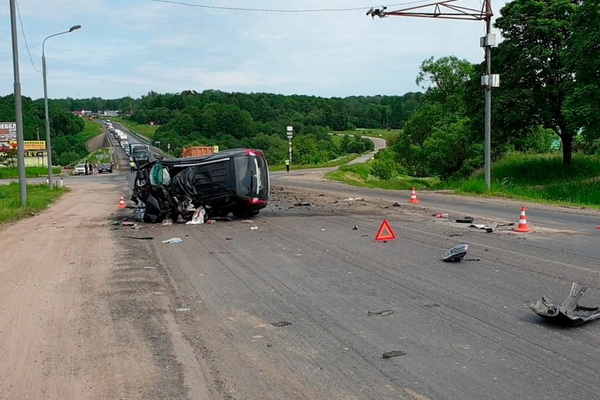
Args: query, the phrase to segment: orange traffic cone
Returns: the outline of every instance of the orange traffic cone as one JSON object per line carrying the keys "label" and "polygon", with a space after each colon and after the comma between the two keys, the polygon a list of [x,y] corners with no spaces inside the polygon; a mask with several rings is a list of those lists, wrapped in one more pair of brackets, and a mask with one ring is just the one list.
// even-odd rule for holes
{"label": "orange traffic cone", "polygon": [[124,195],[122,194],[121,194],[120,199],[118,205],[119,209],[123,209],[127,207],[126,206],[124,199]]}
{"label": "orange traffic cone", "polygon": [[412,203],[419,203],[419,199],[418,201],[416,194],[415,189],[413,186],[409,202]]}
{"label": "orange traffic cone", "polygon": [[528,226],[526,218],[526,207],[522,206],[520,214],[519,222],[518,227],[514,229],[514,231],[519,232],[530,232],[531,230]]}

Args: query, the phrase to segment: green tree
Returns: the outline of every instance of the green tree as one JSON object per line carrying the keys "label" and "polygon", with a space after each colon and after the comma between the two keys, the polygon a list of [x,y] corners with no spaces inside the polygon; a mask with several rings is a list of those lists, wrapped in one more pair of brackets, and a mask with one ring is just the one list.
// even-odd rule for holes
{"label": "green tree", "polygon": [[556,133],[561,139],[563,151],[563,163],[568,166],[571,162],[573,138],[577,131],[577,127],[569,122],[565,116],[564,109],[566,99],[573,94],[573,72],[566,67],[563,56],[573,30],[572,17],[578,6],[571,0],[515,0],[506,4],[501,11],[501,16],[494,24],[500,31],[504,40],[499,46],[494,57],[495,67],[502,75],[502,85],[495,93],[496,108],[504,111],[495,113],[497,126],[504,130],[526,135],[532,132],[532,128],[539,125]]}
{"label": "green tree", "polygon": [[[469,80],[474,66],[466,60],[461,60],[454,56],[447,56],[436,60],[432,57],[426,60],[421,64],[420,71],[417,76],[416,83],[426,90],[426,97],[437,102],[451,103],[453,99],[458,97],[462,94],[464,87],[464,83]],[[429,85],[424,84],[429,81]]]}
{"label": "green tree", "polygon": [[588,141],[600,138],[600,86],[600,52],[599,48],[600,38],[600,7],[597,0],[583,0],[581,5],[575,13],[573,23],[574,28],[568,43],[568,47],[565,52],[564,59],[569,71],[574,71],[576,79],[573,92],[568,94],[564,107],[564,111],[569,121],[574,125],[583,128],[583,134]]}

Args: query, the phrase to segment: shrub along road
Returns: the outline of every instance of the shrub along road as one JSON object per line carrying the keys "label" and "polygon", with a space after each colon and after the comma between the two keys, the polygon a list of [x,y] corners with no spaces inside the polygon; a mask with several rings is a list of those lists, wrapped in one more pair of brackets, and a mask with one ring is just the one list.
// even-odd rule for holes
{"label": "shrub along road", "polygon": [[[479,223],[518,222],[518,203],[457,198],[441,194],[418,193],[421,204],[408,204],[408,192],[383,193],[324,181],[314,173],[274,174],[273,199],[257,218],[198,225],[138,225],[134,228],[111,224],[132,211],[116,209],[120,192],[127,192],[124,174],[104,178],[73,181],[73,190],[45,213],[0,229],[0,336],[0,398],[173,399],[304,399],[347,398],[368,399],[595,398],[598,391],[600,355],[600,321],[569,330],[546,324],[526,306],[543,295],[558,303],[565,297],[573,279],[590,286],[583,303],[600,306],[600,265],[596,249],[598,212],[546,207],[548,215],[538,219],[535,210],[529,220],[534,233],[516,234],[507,226],[490,233],[430,215],[439,211],[461,216],[469,212]],[[440,261],[441,253],[458,242],[470,243],[469,255],[481,260],[450,264]],[[373,239],[384,218],[398,238],[384,243]],[[551,222],[555,212],[574,223]],[[183,239],[181,243],[162,244],[173,236]],[[494,214],[491,203],[508,216]]]}

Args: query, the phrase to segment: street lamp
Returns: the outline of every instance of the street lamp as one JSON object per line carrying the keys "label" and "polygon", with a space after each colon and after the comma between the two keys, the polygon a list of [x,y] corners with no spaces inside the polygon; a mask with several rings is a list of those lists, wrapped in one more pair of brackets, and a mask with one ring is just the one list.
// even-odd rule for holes
{"label": "street lamp", "polygon": [[52,166],[51,147],[50,126],[48,106],[47,85],[47,74],[45,53],[44,49],[46,40],[52,37],[72,32],[76,30],[81,28],[81,25],[76,25],[71,27],[68,31],[60,32],[49,36],[44,39],[42,45],[42,57],[43,79],[44,93],[45,115],[46,141],[47,160],[48,166],[48,176],[49,188],[52,189],[53,187],[53,177]]}

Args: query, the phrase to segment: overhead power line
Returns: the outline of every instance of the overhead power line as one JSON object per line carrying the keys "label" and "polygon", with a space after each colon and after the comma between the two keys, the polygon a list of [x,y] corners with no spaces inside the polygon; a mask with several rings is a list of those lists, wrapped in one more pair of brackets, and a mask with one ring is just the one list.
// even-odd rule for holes
{"label": "overhead power line", "polygon": [[[256,12],[285,13],[302,13],[325,12],[344,12],[364,10],[370,8],[367,6],[363,7],[345,8],[335,8],[313,9],[280,9],[258,8],[231,7],[221,6],[216,6],[197,4],[172,0],[146,0],[154,2],[183,6],[210,9],[233,11]],[[398,6],[423,3],[428,0],[419,0],[415,1],[392,4],[388,6]]]}

